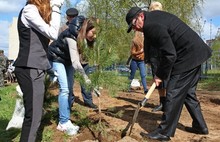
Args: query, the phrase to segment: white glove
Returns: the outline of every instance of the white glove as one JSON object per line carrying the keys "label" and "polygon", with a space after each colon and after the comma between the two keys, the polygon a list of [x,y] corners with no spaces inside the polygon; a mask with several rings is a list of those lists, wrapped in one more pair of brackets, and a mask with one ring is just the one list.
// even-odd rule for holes
{"label": "white glove", "polygon": [[84,77],[86,85],[87,84],[91,84],[91,80],[89,79],[87,75],[82,76]]}
{"label": "white glove", "polygon": [[87,84],[91,84],[91,80],[90,79],[86,79],[85,82]]}
{"label": "white glove", "polygon": [[50,5],[53,9],[53,6],[58,6],[56,7],[61,8],[62,4],[63,6],[64,0],[50,0]]}

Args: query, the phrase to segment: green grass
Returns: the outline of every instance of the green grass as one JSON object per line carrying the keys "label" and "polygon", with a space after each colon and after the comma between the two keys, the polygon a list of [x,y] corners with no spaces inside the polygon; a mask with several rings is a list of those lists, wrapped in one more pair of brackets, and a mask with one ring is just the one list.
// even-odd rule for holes
{"label": "green grass", "polygon": [[201,90],[216,91],[220,91],[220,79],[219,78],[217,79],[201,79],[203,80],[199,81],[198,88]]}
{"label": "green grass", "polygon": [[208,71],[206,76],[207,76],[204,80],[204,78],[199,81],[198,88],[202,90],[215,91],[220,91],[220,70],[210,70]]}
{"label": "green grass", "polygon": [[43,136],[43,140],[40,141],[42,142],[52,142],[52,141],[54,134],[54,130],[50,129],[52,128],[47,128],[47,126],[43,131],[42,136],[43,134],[42,138]]}
{"label": "green grass", "polygon": [[6,131],[5,128],[6,130],[7,125],[10,120],[14,110],[16,98],[16,88],[15,90],[16,85],[9,85],[11,86],[1,87],[0,90],[0,95],[2,100],[0,102],[0,142],[5,142],[18,141],[18,139],[20,136],[20,130],[13,129],[11,130]]}

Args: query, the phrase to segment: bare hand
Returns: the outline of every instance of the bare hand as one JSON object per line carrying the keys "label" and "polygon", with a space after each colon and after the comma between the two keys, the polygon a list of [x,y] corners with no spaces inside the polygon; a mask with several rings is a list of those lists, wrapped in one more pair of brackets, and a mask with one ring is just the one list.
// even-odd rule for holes
{"label": "bare hand", "polygon": [[156,86],[160,86],[158,85],[163,81],[155,75],[154,80],[156,84]]}

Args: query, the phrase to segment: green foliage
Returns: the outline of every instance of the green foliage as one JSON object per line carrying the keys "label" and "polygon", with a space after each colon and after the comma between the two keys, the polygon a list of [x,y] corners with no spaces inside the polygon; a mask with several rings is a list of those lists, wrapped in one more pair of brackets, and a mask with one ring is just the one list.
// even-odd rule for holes
{"label": "green foliage", "polygon": [[[114,36],[116,32],[115,28],[112,28],[113,24],[112,25],[108,24],[109,28],[107,30],[103,27],[107,26],[101,21],[98,26],[97,29],[97,40],[95,43],[95,45],[92,50],[88,48],[84,48],[83,50],[83,54],[88,60],[90,65],[95,67],[95,72],[88,76],[91,79],[92,83],[89,87],[89,88],[100,87],[108,88],[110,95],[115,95],[115,94],[119,89],[123,88],[123,83],[121,83],[121,79],[117,71],[109,71],[105,69],[109,68],[118,63],[122,63],[123,61],[122,60],[123,56],[127,56],[129,54],[118,54],[121,47],[120,40]],[[109,29],[114,29],[115,33],[110,31]],[[118,45],[120,46],[115,46]]]}
{"label": "green foliage", "polygon": [[45,128],[42,133],[43,135],[43,140],[40,142],[53,142],[54,132],[54,131],[49,128]]}
{"label": "green foliage", "polygon": [[220,91],[220,76],[216,79],[212,79],[214,78],[209,79],[205,79],[200,81],[198,87],[203,90],[214,91]]}
{"label": "green foliage", "polygon": [[101,135],[106,137],[107,135],[107,130],[106,132],[107,128],[106,123],[104,120],[103,122],[101,121],[98,123],[94,124],[90,126],[90,128],[93,132],[97,132],[101,134],[98,135],[102,134]]}
{"label": "green foliage", "polygon": [[123,1],[113,0],[109,1],[103,0],[89,0],[89,8],[88,15],[91,16],[96,17],[100,19],[100,32],[97,37],[98,37],[98,41],[100,41],[105,44],[101,44],[100,46],[104,46],[103,48],[111,49],[111,51],[117,55],[119,59],[120,60],[115,60],[115,63],[121,62],[125,62],[129,55],[130,44],[131,38],[131,34],[127,34],[126,32],[127,28],[127,25],[125,21],[125,17],[128,7],[129,6],[131,2],[127,1]]}
{"label": "green foliage", "polygon": [[124,89],[128,87],[128,79],[127,77],[119,76],[119,73],[116,71],[99,71],[90,75],[91,79],[93,80],[95,84],[97,84],[96,86],[102,87],[107,89],[108,90],[108,94],[112,96],[112,97],[116,96],[116,93],[120,90],[126,90]]}
{"label": "green foliage", "polygon": [[190,26],[196,31],[197,31],[200,35],[203,29],[204,24],[202,20],[201,11],[202,5],[203,7],[204,0],[177,0],[157,0],[160,1],[162,3],[164,10],[169,12],[177,16],[178,17]]}
{"label": "green foliage", "polygon": [[[130,7],[135,6],[148,7],[151,0],[136,0],[138,1],[130,0],[88,0],[89,6],[87,13],[88,17],[96,17],[100,19],[100,32],[97,39],[103,43],[99,46],[104,46],[101,48],[114,50],[119,59],[120,60],[115,60],[115,63],[125,63],[130,54],[130,49],[131,39],[133,36],[133,34],[127,34],[127,24],[125,20],[125,16]],[[196,30],[200,32],[202,27],[200,22],[197,22],[201,19],[200,13],[200,9],[203,3],[203,0],[191,0],[187,1],[183,0],[175,1],[177,0],[158,0],[163,4],[164,10],[176,15]]]}
{"label": "green foliage", "polygon": [[91,125],[91,121],[89,119],[87,115],[87,111],[86,108],[77,104],[77,105],[74,106],[73,110],[73,114],[76,119],[75,123],[80,126],[82,127],[86,127],[90,125]]}
{"label": "green foliage", "polygon": [[220,91],[220,70],[209,70],[207,73],[207,78],[203,79],[200,80],[198,84],[198,88],[201,90],[217,91]]}
{"label": "green foliage", "polygon": [[115,107],[111,107],[107,109],[105,113],[106,114],[114,117],[121,118],[123,116],[124,112],[124,110],[121,110],[117,111]]}
{"label": "green foliage", "polygon": [[213,43],[213,45],[211,47],[213,51],[212,54],[212,58],[211,59],[213,60],[211,60],[213,67],[213,68],[218,69],[220,68],[220,40],[215,40]]}
{"label": "green foliage", "polygon": [[100,69],[103,69],[110,66],[116,62],[120,60],[119,59],[117,55],[116,49],[117,48],[110,44],[108,46],[106,42],[104,39],[107,39],[108,34],[103,31],[99,31],[101,32],[97,34],[98,37],[102,37],[100,38],[98,38],[95,44],[95,45],[92,50],[88,48],[85,48],[83,51],[83,53],[89,61],[91,63],[89,64],[98,65],[99,70]]}
{"label": "green foliage", "polygon": [[219,40],[215,40],[213,43],[212,48],[212,50],[216,51],[220,51],[220,38]]}

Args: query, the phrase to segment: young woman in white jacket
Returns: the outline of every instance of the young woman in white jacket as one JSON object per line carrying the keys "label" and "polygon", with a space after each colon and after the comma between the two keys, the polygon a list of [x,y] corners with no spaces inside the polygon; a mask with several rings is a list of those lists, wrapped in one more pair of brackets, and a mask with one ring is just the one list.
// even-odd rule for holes
{"label": "young woman in white jacket", "polygon": [[18,19],[18,23],[19,45],[19,51],[18,56],[14,64],[15,68],[15,75],[23,93],[23,97],[25,110],[25,116],[23,124],[22,129],[20,140],[22,142],[34,142],[36,139],[37,131],[40,125],[42,115],[42,111],[44,95],[44,81],[45,71],[51,67],[48,60],[47,55],[47,50],[50,39],[54,40],[57,39],[60,26],[60,9],[63,3],[63,0],[27,0],[27,2],[23,9],[20,12]]}

